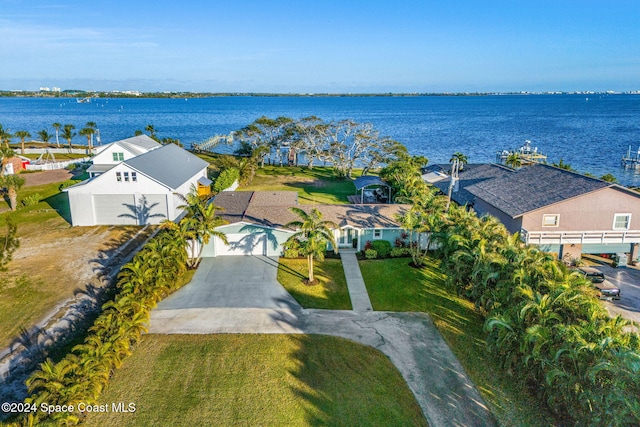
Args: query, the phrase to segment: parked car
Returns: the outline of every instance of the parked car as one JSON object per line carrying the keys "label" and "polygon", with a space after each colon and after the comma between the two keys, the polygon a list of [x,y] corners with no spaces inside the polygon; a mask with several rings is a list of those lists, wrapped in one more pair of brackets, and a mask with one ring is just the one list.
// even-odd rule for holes
{"label": "parked car", "polygon": [[620,289],[607,280],[606,279],[604,274],[598,270],[592,267],[581,267],[577,269],[587,279],[591,281],[593,285],[599,292],[599,298],[608,300],[615,299],[620,299]]}

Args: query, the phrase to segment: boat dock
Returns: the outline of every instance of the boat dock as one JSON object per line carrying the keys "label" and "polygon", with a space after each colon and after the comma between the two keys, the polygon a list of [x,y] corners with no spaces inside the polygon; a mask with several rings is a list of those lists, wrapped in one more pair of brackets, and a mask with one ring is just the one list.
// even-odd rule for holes
{"label": "boat dock", "polygon": [[509,156],[513,155],[517,155],[522,163],[546,163],[547,156],[538,151],[538,147],[531,147],[531,140],[525,140],[524,145],[514,150],[504,150],[496,152],[496,162],[499,163],[504,164]]}
{"label": "boat dock", "polygon": [[621,166],[625,168],[631,168],[640,169],[640,147],[633,157],[631,151],[631,146],[629,146],[628,152],[625,157],[624,156],[621,160]]}

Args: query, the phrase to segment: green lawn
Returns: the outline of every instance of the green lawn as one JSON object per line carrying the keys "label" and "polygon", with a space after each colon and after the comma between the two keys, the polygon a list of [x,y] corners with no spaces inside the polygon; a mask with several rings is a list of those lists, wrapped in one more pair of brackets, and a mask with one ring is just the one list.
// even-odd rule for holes
{"label": "green lawn", "polygon": [[289,293],[305,308],[348,310],[352,309],[341,259],[326,259],[322,261],[314,261],[314,276],[320,283],[314,286],[307,286],[302,281],[308,277],[307,259],[295,259],[279,258],[278,280]]}
{"label": "green lawn", "polygon": [[361,270],[374,309],[385,311],[419,311],[429,313],[434,322],[452,350],[482,394],[502,426],[547,426],[551,425],[548,417],[538,401],[527,393],[513,378],[501,371],[485,349],[483,326],[484,319],[474,308],[473,304],[448,292],[444,287],[444,277],[438,266],[438,261],[432,259],[424,269],[420,270],[409,267],[410,258],[397,258],[382,260],[368,260],[360,261]]}
{"label": "green lawn", "polygon": [[[335,179],[331,167],[315,167],[311,170],[301,167],[290,167],[266,166],[257,170],[256,175],[248,186],[241,186],[240,190],[264,191],[268,190],[279,191],[298,191],[299,203],[304,204],[343,204],[348,203],[347,196],[355,194],[355,188],[352,181],[347,179]],[[355,176],[359,176],[359,170]]]}
{"label": "green lawn", "polygon": [[86,421],[87,426],[318,426],[322,425],[341,426],[425,426],[426,422],[412,394],[399,373],[386,357],[374,349],[336,337],[300,335],[223,335],[147,335],[134,353],[116,373],[100,399],[100,403],[129,402],[136,404],[136,413],[119,413],[91,414]]}

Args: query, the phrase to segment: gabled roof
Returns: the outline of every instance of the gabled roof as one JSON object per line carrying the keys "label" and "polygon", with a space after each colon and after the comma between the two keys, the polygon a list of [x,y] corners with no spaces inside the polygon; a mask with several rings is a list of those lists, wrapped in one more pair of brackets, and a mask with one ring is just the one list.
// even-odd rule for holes
{"label": "gabled roof", "polygon": [[172,189],[176,189],[208,166],[207,162],[174,144],[171,143],[166,145],[125,161],[123,163],[152,178]]}
{"label": "gabled roof", "polygon": [[514,172],[488,179],[466,186],[466,191],[473,196],[483,200],[501,211],[514,218],[534,210],[608,187],[619,187],[614,184],[548,165],[540,164],[533,164],[522,168]]}
{"label": "gabled roof", "polygon": [[213,201],[214,204],[223,209],[217,214],[229,223],[235,223],[243,221],[244,214],[248,207],[254,192],[252,191],[223,191],[216,195]]}
{"label": "gabled roof", "polygon": [[114,145],[118,145],[135,155],[139,155],[147,152],[151,150],[156,149],[163,146],[148,136],[144,134],[121,140],[115,141],[102,147],[98,147],[98,153],[100,153],[110,146]]}

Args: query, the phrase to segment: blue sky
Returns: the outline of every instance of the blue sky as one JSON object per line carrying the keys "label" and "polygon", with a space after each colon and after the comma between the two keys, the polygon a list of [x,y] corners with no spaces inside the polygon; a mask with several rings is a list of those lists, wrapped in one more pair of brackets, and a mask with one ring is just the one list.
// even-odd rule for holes
{"label": "blue sky", "polygon": [[273,1],[213,0],[209,1],[67,0],[0,0],[0,89],[37,89],[41,86],[101,90],[249,92],[406,92],[640,90],[640,1],[538,0],[485,1],[481,0],[365,1]]}

